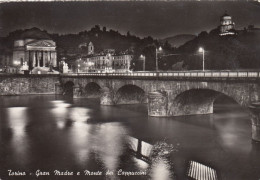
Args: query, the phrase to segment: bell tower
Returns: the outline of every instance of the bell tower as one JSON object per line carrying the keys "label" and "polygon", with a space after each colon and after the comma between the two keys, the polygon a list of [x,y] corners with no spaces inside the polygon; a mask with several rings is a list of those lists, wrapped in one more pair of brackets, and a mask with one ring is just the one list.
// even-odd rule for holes
{"label": "bell tower", "polygon": [[94,46],[92,42],[91,41],[88,45],[88,55],[93,55],[94,53]]}

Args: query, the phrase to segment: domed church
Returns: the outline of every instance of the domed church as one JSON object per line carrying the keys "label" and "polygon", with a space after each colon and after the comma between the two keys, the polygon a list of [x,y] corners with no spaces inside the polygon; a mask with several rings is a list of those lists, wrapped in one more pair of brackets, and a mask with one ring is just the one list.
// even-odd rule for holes
{"label": "domed church", "polygon": [[222,17],[221,15],[220,22],[220,34],[219,34],[220,36],[229,35],[235,35],[235,24],[232,20],[232,17],[225,12],[225,13]]}
{"label": "domed church", "polygon": [[14,41],[13,54],[13,65],[18,66],[22,66],[26,62],[29,67],[30,71],[31,70],[36,67],[49,67],[51,66],[56,68],[57,64],[56,44],[45,31],[41,31],[41,30],[37,28],[33,28],[31,29],[25,30],[20,36],[20,38]]}

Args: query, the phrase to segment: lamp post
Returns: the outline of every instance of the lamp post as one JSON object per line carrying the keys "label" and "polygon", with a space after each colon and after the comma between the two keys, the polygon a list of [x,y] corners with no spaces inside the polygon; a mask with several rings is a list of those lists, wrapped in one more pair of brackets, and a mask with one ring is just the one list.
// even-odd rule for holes
{"label": "lamp post", "polygon": [[143,71],[145,71],[145,56],[141,54],[140,58],[141,56],[141,59],[143,59]]}
{"label": "lamp post", "polygon": [[205,52],[204,48],[200,47],[199,50],[200,53],[201,51],[203,58],[203,71],[205,70],[204,66],[205,67],[204,63],[205,65],[205,57],[204,56]]}
{"label": "lamp post", "polygon": [[162,51],[162,48],[160,47],[157,49],[156,47],[156,71],[158,71],[158,54],[157,56],[158,52]]}
{"label": "lamp post", "polygon": [[80,64],[78,64],[78,74],[79,72]]}

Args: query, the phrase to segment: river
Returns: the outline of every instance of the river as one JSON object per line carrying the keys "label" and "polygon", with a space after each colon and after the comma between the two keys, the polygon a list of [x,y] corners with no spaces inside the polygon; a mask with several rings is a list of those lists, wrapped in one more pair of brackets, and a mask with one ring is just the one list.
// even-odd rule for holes
{"label": "river", "polygon": [[247,110],[225,97],[220,98],[214,105],[214,114],[163,118],[148,117],[146,104],[111,106],[101,106],[98,99],[74,99],[62,96],[48,95],[29,95],[27,96],[0,96],[0,180],[13,179],[45,179],[49,180],[56,179],[150,179],[158,180],[175,179],[183,180],[189,179],[190,163],[195,162],[210,168],[216,172],[217,179],[228,180],[260,180],[260,145],[251,140],[251,123]]}

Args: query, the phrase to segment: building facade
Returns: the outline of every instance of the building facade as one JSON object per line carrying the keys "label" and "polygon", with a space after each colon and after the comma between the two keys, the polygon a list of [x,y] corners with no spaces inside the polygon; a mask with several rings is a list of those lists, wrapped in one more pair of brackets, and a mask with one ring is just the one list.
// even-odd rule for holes
{"label": "building facade", "polygon": [[57,62],[56,43],[44,32],[36,28],[34,28],[29,30],[22,33],[21,38],[14,41],[12,60],[12,65],[16,67],[20,67],[24,65],[26,63],[29,67],[30,71],[31,70],[36,67],[48,67],[52,66],[53,67],[57,67]]}
{"label": "building facade", "polygon": [[94,46],[92,42],[90,42],[88,46],[88,56],[83,57],[81,58],[82,62],[83,63],[78,62],[78,67],[80,67],[81,71],[88,72],[128,72],[130,67],[131,62],[133,58],[133,56],[131,53],[125,52],[116,53],[114,49],[106,49],[99,53],[94,54]]}
{"label": "building facade", "polygon": [[230,35],[235,35],[235,24],[232,20],[232,17],[226,13],[222,16],[221,15],[220,22],[220,31],[219,35],[221,36]]}

